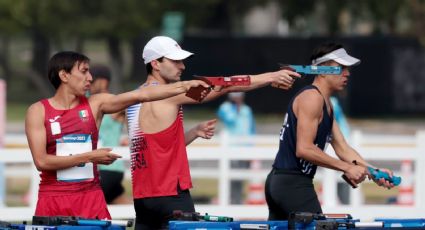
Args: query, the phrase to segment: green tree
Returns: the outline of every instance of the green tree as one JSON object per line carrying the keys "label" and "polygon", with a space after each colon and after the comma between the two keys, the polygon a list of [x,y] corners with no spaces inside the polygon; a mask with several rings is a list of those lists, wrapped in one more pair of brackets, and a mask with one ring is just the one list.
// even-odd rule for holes
{"label": "green tree", "polygon": [[419,38],[423,46],[424,44],[425,46],[425,1],[421,0],[409,0],[408,3],[409,7],[409,11],[411,12],[413,26],[412,27],[412,34]]}
{"label": "green tree", "polygon": [[47,71],[47,63],[50,56],[52,41],[59,42],[61,37],[65,37],[70,35],[74,26],[73,18],[75,17],[78,7],[74,5],[72,1],[66,1],[44,0],[40,1],[32,0],[15,0],[10,2],[5,8],[8,13],[8,19],[15,28],[18,28],[28,34],[31,40],[32,46],[32,53],[31,68],[26,70],[23,74],[28,77],[30,81],[34,84],[43,97],[47,97],[51,95],[53,90],[49,83],[44,79]]}
{"label": "green tree", "polygon": [[10,60],[10,44],[11,36],[16,35],[19,31],[18,26],[12,18],[12,13],[9,9],[14,0],[5,0],[0,2],[0,66],[2,70],[0,73],[0,78],[4,78],[7,81],[9,81],[11,76],[12,76],[12,72],[9,60]]}

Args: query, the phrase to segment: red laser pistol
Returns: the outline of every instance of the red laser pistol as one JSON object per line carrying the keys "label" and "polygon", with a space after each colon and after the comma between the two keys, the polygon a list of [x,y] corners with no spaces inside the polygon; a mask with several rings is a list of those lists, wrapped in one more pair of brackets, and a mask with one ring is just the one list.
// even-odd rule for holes
{"label": "red laser pistol", "polygon": [[[394,184],[396,186],[398,186],[401,182],[401,177],[395,176],[390,177],[388,173],[382,171],[377,168],[365,165],[355,160],[352,162],[356,165],[359,165],[367,168],[368,171],[373,180],[379,180],[382,178],[383,178],[387,181]],[[342,175],[342,178],[354,188],[357,188],[357,185],[352,183],[345,175]]]}
{"label": "red laser pistol", "polygon": [[196,79],[201,80],[207,83],[213,87],[207,88],[206,88],[202,86],[194,87],[190,88],[188,92],[187,91],[186,96],[200,102],[204,99],[202,96],[202,92],[206,90],[210,92],[214,86],[246,86],[251,84],[250,76],[248,75],[239,75],[230,77],[218,76],[194,76]]}

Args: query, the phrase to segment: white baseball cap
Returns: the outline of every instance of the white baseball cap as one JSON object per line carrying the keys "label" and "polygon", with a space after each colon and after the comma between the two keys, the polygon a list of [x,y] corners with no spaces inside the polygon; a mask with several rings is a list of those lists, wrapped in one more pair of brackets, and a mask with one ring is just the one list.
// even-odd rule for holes
{"label": "white baseball cap", "polygon": [[176,41],[168,37],[164,36],[156,36],[151,39],[145,46],[143,50],[143,54],[142,54],[145,64],[149,63],[152,61],[162,57],[165,57],[172,60],[183,60],[194,54],[184,50],[180,47]]}
{"label": "white baseball cap", "polygon": [[349,55],[344,48],[340,48],[340,49],[335,50],[327,54],[312,61],[312,65],[318,65],[325,62],[332,60],[344,66],[352,66],[360,64],[361,61],[358,59]]}

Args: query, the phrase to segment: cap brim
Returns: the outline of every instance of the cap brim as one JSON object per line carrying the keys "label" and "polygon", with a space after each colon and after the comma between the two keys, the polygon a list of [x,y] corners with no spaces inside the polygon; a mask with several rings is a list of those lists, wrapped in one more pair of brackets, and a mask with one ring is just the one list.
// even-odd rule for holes
{"label": "cap brim", "polygon": [[349,55],[346,55],[344,56],[333,59],[331,59],[338,63],[344,66],[354,66],[360,64],[361,61],[360,60]]}
{"label": "cap brim", "polygon": [[172,60],[183,60],[195,54],[192,53],[184,50],[176,50],[176,51],[170,54],[163,56],[165,57]]}

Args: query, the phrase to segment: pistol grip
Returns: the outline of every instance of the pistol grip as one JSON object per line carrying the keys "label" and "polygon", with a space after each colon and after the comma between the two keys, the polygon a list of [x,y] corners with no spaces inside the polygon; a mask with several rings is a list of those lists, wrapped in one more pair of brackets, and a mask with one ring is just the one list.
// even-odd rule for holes
{"label": "pistol grip", "polygon": [[200,85],[200,86],[190,88],[186,93],[185,95],[199,102],[200,102],[204,99],[201,94],[205,90],[207,90],[209,94],[210,90],[211,92],[211,88],[206,88]]}
{"label": "pistol grip", "polygon": [[349,180],[347,176],[343,174],[341,177],[349,184],[353,187],[351,188],[355,188],[353,189],[357,188],[357,185],[351,182],[351,180]]}

